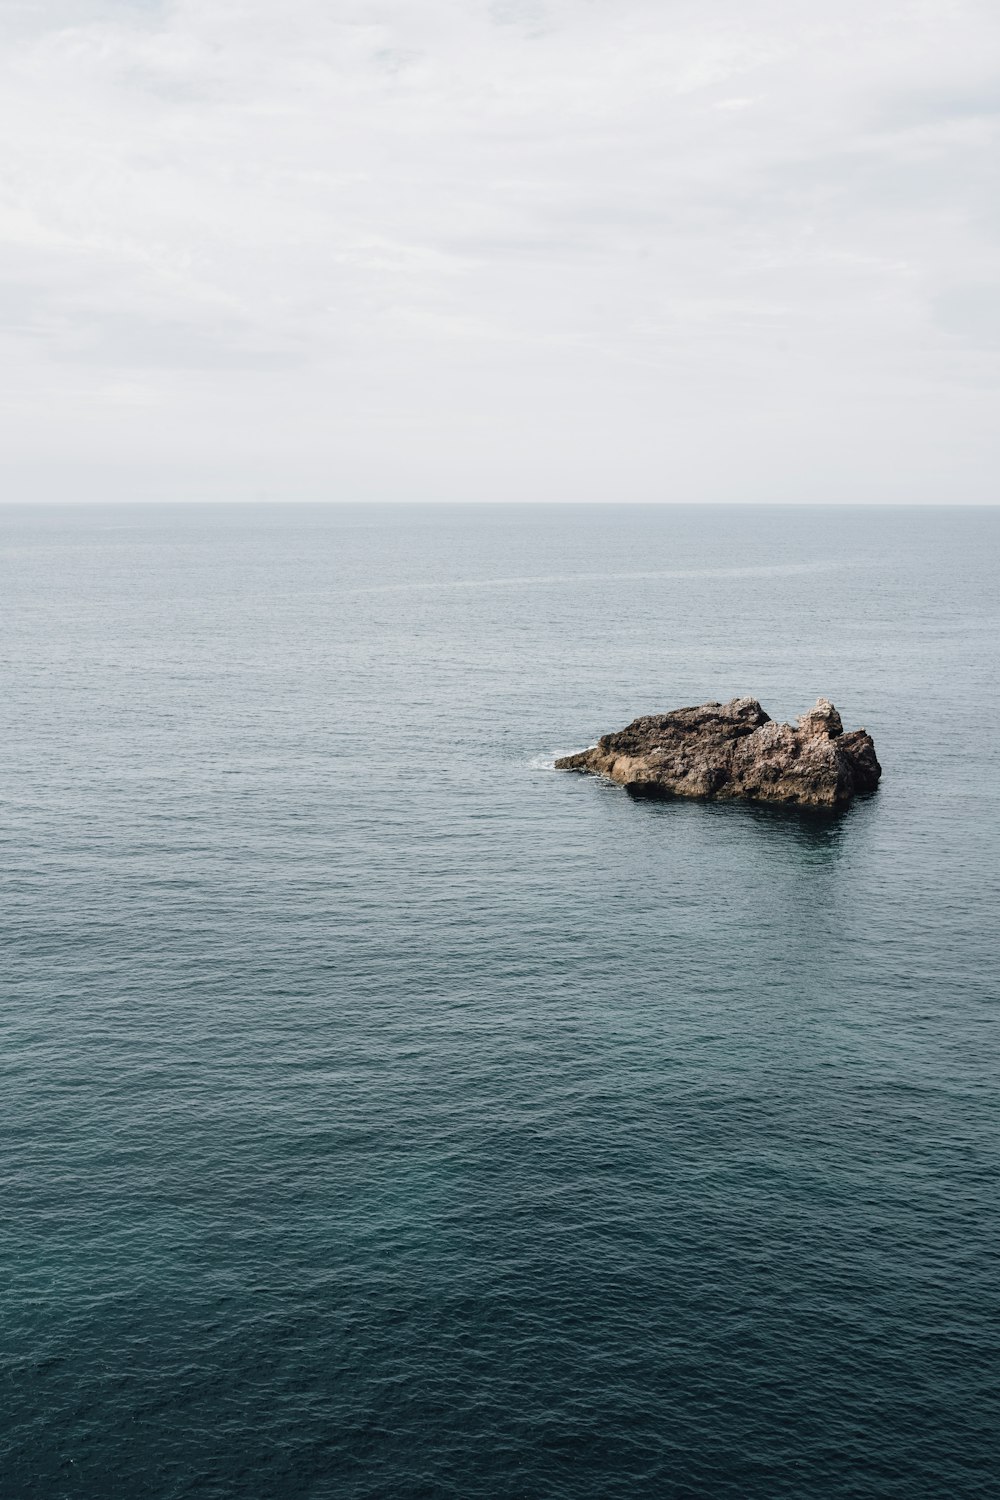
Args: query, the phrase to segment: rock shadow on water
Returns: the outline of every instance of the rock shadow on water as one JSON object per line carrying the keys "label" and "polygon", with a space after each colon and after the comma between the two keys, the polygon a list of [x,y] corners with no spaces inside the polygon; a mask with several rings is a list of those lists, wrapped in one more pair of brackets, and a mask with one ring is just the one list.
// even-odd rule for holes
{"label": "rock shadow on water", "polygon": [[800,846],[818,852],[832,852],[840,848],[849,834],[867,820],[877,801],[877,792],[858,794],[851,806],[823,807],[762,803],[738,799],[721,800],[664,795],[641,785],[624,787],[630,800],[653,816],[675,819],[679,817],[718,820],[729,830],[744,833],[757,829],[761,837],[789,840]]}

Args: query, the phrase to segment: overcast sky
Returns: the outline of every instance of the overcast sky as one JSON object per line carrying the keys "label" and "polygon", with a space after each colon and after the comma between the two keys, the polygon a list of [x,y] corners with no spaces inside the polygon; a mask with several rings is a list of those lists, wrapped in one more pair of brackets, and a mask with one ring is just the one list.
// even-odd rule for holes
{"label": "overcast sky", "polygon": [[1000,471],[1000,4],[968,0],[166,0],[0,0],[0,330],[2,365],[0,460],[5,498],[236,498],[995,502]]}

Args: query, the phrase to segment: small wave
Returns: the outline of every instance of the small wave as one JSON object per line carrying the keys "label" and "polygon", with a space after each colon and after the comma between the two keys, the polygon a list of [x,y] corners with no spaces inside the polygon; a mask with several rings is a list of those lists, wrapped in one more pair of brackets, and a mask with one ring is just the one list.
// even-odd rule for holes
{"label": "small wave", "polygon": [[506,577],[367,585],[343,591],[346,595],[399,593],[556,586],[580,583],[650,581],[662,580],[763,578],[805,575],[829,571],[844,566],[842,562],[831,560],[819,560],[814,562],[794,564],[755,565],[726,567],[510,576]]}
{"label": "small wave", "polygon": [[[563,748],[555,751],[545,756],[536,756],[527,762],[528,769],[535,771],[554,771],[556,760],[565,756],[578,753],[579,747],[574,747],[570,749]],[[586,749],[595,749],[596,745],[590,745]]]}

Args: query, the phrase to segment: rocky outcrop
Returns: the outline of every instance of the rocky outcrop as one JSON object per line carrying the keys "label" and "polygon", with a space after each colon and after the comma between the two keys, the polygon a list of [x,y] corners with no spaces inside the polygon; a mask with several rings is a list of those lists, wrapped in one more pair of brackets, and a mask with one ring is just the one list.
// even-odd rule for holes
{"label": "rocky outcrop", "polygon": [[863,728],[844,734],[840,714],[824,697],[793,725],[772,721],[757,701],[747,697],[637,719],[621,731],[603,736],[593,748],[555,761],[557,769],[596,773],[623,785],[639,796],[733,799],[824,808],[846,807],[856,793],[874,792],[881,774],[872,739]]}

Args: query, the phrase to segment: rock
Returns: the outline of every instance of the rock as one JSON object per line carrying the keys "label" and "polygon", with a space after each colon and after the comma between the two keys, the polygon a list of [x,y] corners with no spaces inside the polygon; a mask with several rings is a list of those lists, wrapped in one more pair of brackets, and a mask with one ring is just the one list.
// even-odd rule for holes
{"label": "rock", "polygon": [[846,807],[856,793],[874,792],[881,774],[872,739],[863,728],[845,734],[838,710],[824,697],[794,725],[772,721],[756,700],[747,697],[636,719],[621,731],[603,736],[594,748],[556,760],[556,768],[599,774],[623,785],[634,795],[659,798],[674,797],[734,799],[822,808]]}

